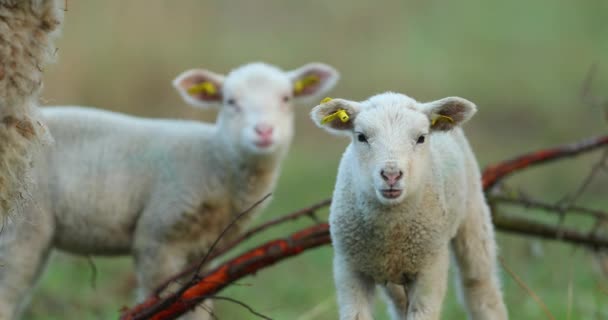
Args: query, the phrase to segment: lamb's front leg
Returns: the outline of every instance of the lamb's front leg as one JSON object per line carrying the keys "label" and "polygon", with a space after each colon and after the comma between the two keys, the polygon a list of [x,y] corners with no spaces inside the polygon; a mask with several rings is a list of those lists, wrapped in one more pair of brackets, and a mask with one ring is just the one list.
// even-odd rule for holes
{"label": "lamb's front leg", "polygon": [[373,280],[352,269],[352,267],[337,254],[335,254],[333,267],[334,273],[334,277],[337,293],[337,297],[339,309],[339,320],[373,320],[372,311],[373,313],[373,297],[375,285]]}
{"label": "lamb's front leg", "polygon": [[509,319],[503,299],[499,284],[498,272],[496,262],[496,249],[493,228],[490,217],[489,209],[483,199],[483,195],[480,194],[478,199],[474,202],[461,226],[452,242],[455,257],[458,263],[462,289],[470,318],[474,320],[492,319],[501,320]]}
{"label": "lamb's front leg", "polygon": [[409,303],[406,320],[436,320],[440,319],[441,309],[446,292],[449,262],[449,254],[447,244],[446,247],[439,252],[428,266],[421,271],[407,286],[407,295]]}

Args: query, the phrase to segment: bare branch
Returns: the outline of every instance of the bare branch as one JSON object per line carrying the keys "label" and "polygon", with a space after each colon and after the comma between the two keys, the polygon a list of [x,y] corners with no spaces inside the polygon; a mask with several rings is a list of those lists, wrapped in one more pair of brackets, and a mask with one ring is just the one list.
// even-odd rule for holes
{"label": "bare branch", "polygon": [[560,240],[571,243],[587,246],[593,248],[608,248],[608,237],[602,236],[595,234],[591,235],[585,234],[575,230],[564,228],[549,226],[545,224],[522,218],[517,217],[511,214],[495,214],[493,220],[495,226],[498,230],[508,232],[554,240]]}
{"label": "bare branch", "polygon": [[[187,286],[187,289],[176,300],[159,310],[157,306],[165,300],[153,295],[142,303],[130,310],[125,311],[120,318],[124,320],[137,319],[174,319],[196,306],[198,302],[208,298],[213,298],[213,295],[237,280],[252,274],[277,262],[299,254],[307,250],[330,243],[329,228],[328,224],[319,224],[295,233],[286,238],[270,241],[239,256],[219,266],[207,273],[195,283]],[[154,313],[150,312],[154,308]]]}
{"label": "bare branch", "polygon": [[[329,205],[332,199],[326,199],[306,208],[301,209],[286,215],[281,216],[266,222],[249,230],[236,239],[212,253],[206,260],[212,260],[224,254],[246,240],[259,233],[272,227],[288,221],[292,221],[306,216],[313,217],[314,212]],[[172,282],[176,280],[192,273],[199,269],[200,262],[195,262],[187,267],[182,271],[168,279],[158,287],[155,291],[157,295],[161,292]]]}
{"label": "bare branch", "polygon": [[[527,198],[521,197],[509,197],[502,195],[494,195],[487,197],[490,202],[499,204],[501,203],[525,206],[527,208],[532,208],[539,209],[545,211],[559,214],[563,209],[560,205],[556,204],[551,204]],[[608,221],[608,213],[600,210],[592,209],[580,206],[572,206],[568,207],[568,211],[574,212],[596,218],[596,219]]]}
{"label": "bare branch", "polygon": [[570,158],[580,154],[588,152],[608,145],[608,136],[601,136],[583,140],[573,143],[533,152],[519,156],[509,160],[504,161],[496,165],[488,166],[483,172],[482,179],[484,190],[488,190],[506,177],[514,173],[530,167],[566,158]]}

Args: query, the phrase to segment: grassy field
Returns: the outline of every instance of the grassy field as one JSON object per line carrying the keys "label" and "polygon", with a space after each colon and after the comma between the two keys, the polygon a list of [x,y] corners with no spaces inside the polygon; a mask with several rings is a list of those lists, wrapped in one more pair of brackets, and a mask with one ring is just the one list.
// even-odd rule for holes
{"label": "grassy field", "polygon": [[[501,2],[447,1],[298,1],[114,1],[69,1],[63,35],[59,42],[58,63],[47,68],[44,95],[45,103],[86,105],[144,116],[214,120],[215,112],[186,108],[169,84],[173,77],[187,68],[204,67],[223,73],[246,61],[268,61],[290,70],[310,61],[322,61],[335,66],[343,77],[331,96],[358,99],[386,90],[404,92],[420,100],[432,100],[451,95],[463,96],[477,103],[481,112],[467,125],[467,133],[483,166],[522,152],[607,132],[602,111],[581,102],[580,88],[591,65],[598,62],[598,74],[591,88],[597,95],[608,95],[608,1],[505,1]],[[498,235],[503,261],[542,299],[556,319],[608,319],[608,280],[590,251],[562,244],[502,234]],[[130,258],[92,258],[97,269],[96,286],[91,285],[92,270],[86,258],[56,253],[47,268],[24,319],[115,319],[121,307],[132,304],[133,277]],[[245,301],[259,311],[275,319],[336,319],[336,308],[331,270],[331,247],[325,247],[290,260],[247,279],[222,294]],[[256,223],[327,198],[332,190],[339,157],[348,141],[328,136],[315,128],[306,116],[311,106],[299,106],[297,135],[271,206]],[[523,188],[527,193],[553,202],[576,188],[597,155],[536,169],[508,181],[511,186]],[[512,319],[546,319],[541,307],[506,273],[502,274],[506,300]],[[608,177],[603,173],[580,201],[596,208],[607,208]],[[218,319],[253,319],[251,315],[228,302],[217,302]],[[443,313],[443,319],[464,319],[464,314],[451,288]],[[241,249],[306,225],[303,220],[254,239]],[[378,302],[378,319],[386,319],[383,304]]]}

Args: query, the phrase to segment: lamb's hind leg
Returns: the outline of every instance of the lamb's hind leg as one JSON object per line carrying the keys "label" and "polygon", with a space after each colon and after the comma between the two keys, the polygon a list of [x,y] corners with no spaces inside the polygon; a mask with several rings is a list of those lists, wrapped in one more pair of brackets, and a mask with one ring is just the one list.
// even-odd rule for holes
{"label": "lamb's hind leg", "polygon": [[506,309],[500,289],[496,261],[496,249],[493,228],[489,210],[481,194],[472,204],[466,217],[452,242],[455,257],[458,264],[463,293],[470,318],[475,320],[490,319],[503,320],[508,318]]}
{"label": "lamb's hind leg", "polygon": [[408,306],[408,298],[405,289],[405,285],[399,285],[390,283],[383,286],[384,293],[387,298],[388,310],[389,315],[392,320],[397,320],[406,319],[407,310]]}
{"label": "lamb's hind leg", "polygon": [[[172,276],[183,270],[189,262],[186,258],[187,253],[180,246],[172,246],[166,243],[160,243],[154,240],[149,239],[145,241],[137,241],[137,246],[135,259],[139,285],[138,292],[138,301],[142,301],[147,297],[151,295],[158,286]],[[206,320],[213,319],[213,306],[211,300],[205,300],[203,304],[179,318],[185,320]],[[166,291],[173,291],[180,286],[174,283]]]}
{"label": "lamb's hind leg", "polygon": [[6,225],[0,233],[0,320],[18,319],[21,312],[27,304],[30,292],[44,267],[50,251],[53,229],[53,223],[52,218],[42,215],[32,218],[29,213],[16,218],[13,224]]}

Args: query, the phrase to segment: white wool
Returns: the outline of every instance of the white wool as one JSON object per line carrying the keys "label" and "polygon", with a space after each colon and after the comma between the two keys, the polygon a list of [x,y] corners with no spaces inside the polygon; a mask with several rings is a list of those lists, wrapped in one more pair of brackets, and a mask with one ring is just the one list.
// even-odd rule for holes
{"label": "white wool", "polygon": [[[310,64],[289,73],[266,64],[256,63],[240,67],[225,77],[207,70],[197,69],[186,71],[175,79],[174,85],[188,103],[201,107],[220,107],[216,124],[192,121],[138,118],[112,112],[76,107],[46,108],[42,114],[57,143],[37,172],[40,180],[36,206],[31,206],[24,214],[36,225],[16,224],[14,239],[0,235],[0,255],[11,254],[20,257],[0,268],[0,319],[14,319],[24,296],[29,291],[52,248],[88,255],[134,255],[140,286],[140,298],[149,295],[154,288],[193,261],[200,259],[223,230],[240,213],[274,189],[284,157],[291,143],[294,126],[293,100],[323,94],[332,87],[338,76],[334,68],[321,64]],[[264,203],[236,225],[223,240],[222,244],[236,236],[249,219],[269,203]],[[318,75],[318,81],[309,81],[305,91],[293,91],[294,84],[304,76]],[[205,83],[206,92],[190,92],[190,88]],[[208,316],[203,310],[187,315],[197,319]],[[256,133],[256,128],[264,131],[263,135]]]}
{"label": "white wool", "polygon": [[[439,319],[446,286],[450,245],[458,262],[469,313],[472,319],[508,319],[497,276],[495,241],[489,211],[482,190],[477,162],[460,127],[477,111],[475,105],[461,98],[451,97],[428,103],[420,103],[402,94],[384,93],[362,102],[335,99],[315,107],[311,114],[314,122],[332,133],[352,136],[352,142],[345,151],[340,164],[330,212],[330,227],[335,251],[334,270],[341,319],[372,320],[372,297],[375,284],[383,285],[389,298],[390,312],[393,319]],[[350,117],[346,122],[336,119],[323,123],[323,118],[343,109]]]}

